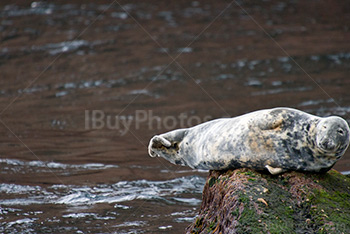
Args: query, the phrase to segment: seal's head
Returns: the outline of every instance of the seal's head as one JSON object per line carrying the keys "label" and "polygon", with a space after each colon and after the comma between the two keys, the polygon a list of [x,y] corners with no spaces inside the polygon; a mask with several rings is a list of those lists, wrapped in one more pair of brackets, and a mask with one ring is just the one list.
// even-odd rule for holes
{"label": "seal's head", "polygon": [[349,126],[345,120],[339,117],[332,116],[330,117],[322,118],[318,123],[316,129],[316,145],[319,151],[324,155],[338,159],[344,154],[349,145],[349,141],[350,133]]}

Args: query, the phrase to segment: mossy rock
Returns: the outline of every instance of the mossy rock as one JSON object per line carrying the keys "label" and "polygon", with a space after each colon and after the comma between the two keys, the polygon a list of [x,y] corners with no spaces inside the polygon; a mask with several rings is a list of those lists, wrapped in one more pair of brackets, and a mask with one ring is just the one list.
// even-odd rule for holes
{"label": "mossy rock", "polygon": [[226,171],[210,171],[203,193],[203,198],[200,212],[197,218],[187,229],[187,233],[272,233],[347,233],[350,229],[350,178],[332,170],[325,174],[291,172],[276,176],[265,174],[247,169],[239,169]]}

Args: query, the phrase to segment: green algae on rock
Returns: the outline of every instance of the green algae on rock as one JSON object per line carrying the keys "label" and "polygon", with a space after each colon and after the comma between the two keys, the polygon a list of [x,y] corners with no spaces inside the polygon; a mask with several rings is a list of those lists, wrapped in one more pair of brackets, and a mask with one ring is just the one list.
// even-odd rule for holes
{"label": "green algae on rock", "polygon": [[285,173],[278,176],[273,176],[246,169],[238,169],[225,171],[210,171],[203,193],[203,198],[200,212],[197,218],[187,229],[187,233],[294,233],[346,233],[350,228],[350,178],[332,170],[325,174],[318,174],[294,172]]}

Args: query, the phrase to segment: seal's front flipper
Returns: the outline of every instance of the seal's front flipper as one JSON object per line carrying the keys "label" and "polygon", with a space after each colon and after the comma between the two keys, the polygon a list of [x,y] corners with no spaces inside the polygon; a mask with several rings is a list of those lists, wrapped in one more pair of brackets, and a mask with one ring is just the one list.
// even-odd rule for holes
{"label": "seal's front flipper", "polygon": [[286,171],[282,168],[275,168],[268,165],[265,166],[272,175],[276,175],[284,172]]}

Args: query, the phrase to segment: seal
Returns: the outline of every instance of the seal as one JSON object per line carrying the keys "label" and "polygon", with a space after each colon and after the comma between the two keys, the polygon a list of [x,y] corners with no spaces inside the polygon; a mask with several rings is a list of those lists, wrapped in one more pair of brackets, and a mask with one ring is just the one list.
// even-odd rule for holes
{"label": "seal", "polygon": [[278,174],[290,170],[316,172],[325,172],[331,169],[336,162],[342,157],[349,145],[349,138],[350,132],[348,123],[340,117],[335,116],[327,117],[320,117],[290,108],[275,108],[256,111],[238,117],[217,119],[189,128],[175,130],[159,135],[154,136],[150,141],[148,148],[149,155],[153,157],[160,156],[174,164],[188,166],[194,169],[221,170],[239,168],[249,168],[259,170],[267,170],[272,174]]}

